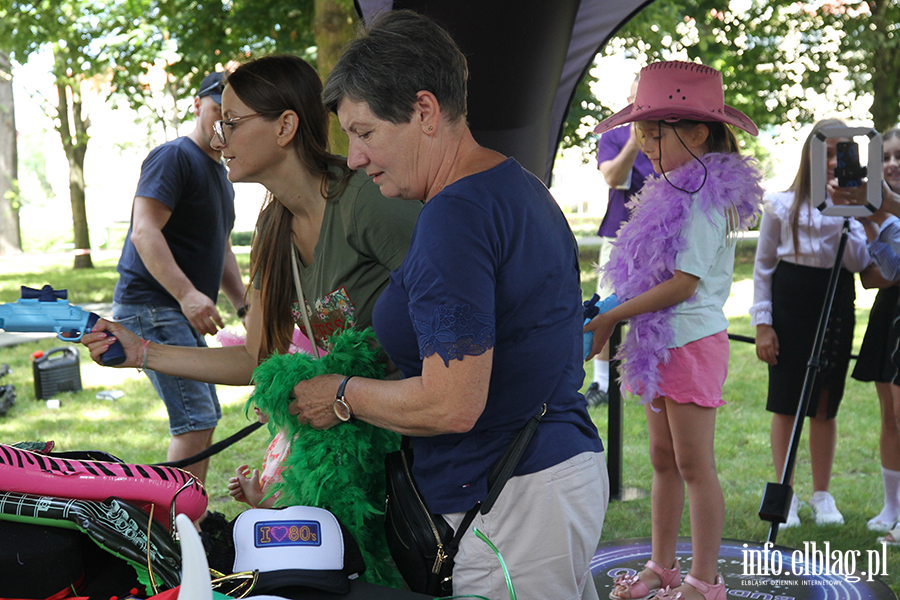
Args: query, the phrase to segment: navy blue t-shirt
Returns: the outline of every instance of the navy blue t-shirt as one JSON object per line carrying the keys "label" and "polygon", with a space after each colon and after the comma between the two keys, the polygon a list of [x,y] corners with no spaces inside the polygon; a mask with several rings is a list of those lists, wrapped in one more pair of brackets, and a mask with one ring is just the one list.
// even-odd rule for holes
{"label": "navy blue t-shirt", "polygon": [[[187,137],[181,137],[153,149],[143,163],[140,178],[135,195],[155,199],[172,209],[172,214],[162,231],[177,264],[197,289],[216,302],[224,268],[224,250],[235,220],[233,187],[227,178],[227,171],[222,163],[211,158]],[[125,304],[145,304],[164,305],[178,308],[179,304],[148,271],[131,241],[133,220],[117,268],[120,275],[114,294],[114,302]]]}
{"label": "navy blue t-shirt", "polygon": [[493,361],[486,408],[469,433],[413,438],[415,477],[431,511],[438,513],[464,512],[487,495],[486,476],[519,429],[547,402],[548,409],[514,474],[519,475],[541,471],[585,451],[602,451],[602,444],[579,389],[584,379],[582,355],[582,304],[577,246],[562,212],[544,185],[511,158],[494,168],[456,181],[427,202],[419,215],[408,254],[375,305],[374,324],[379,341],[406,378],[421,375],[423,358],[437,353],[446,363],[493,349]]}

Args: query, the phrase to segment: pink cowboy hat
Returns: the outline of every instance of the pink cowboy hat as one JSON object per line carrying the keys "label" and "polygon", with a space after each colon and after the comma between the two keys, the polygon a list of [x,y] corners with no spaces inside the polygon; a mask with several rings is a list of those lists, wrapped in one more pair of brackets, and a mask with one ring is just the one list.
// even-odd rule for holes
{"label": "pink cowboy hat", "polygon": [[621,111],[603,121],[593,130],[597,133],[602,133],[621,125],[637,121],[663,121],[672,122],[683,119],[705,122],[716,121],[733,125],[753,135],[758,135],[758,129],[749,117],[724,103],[722,72],[701,64],[681,61],[654,62],[642,69],[634,102]]}

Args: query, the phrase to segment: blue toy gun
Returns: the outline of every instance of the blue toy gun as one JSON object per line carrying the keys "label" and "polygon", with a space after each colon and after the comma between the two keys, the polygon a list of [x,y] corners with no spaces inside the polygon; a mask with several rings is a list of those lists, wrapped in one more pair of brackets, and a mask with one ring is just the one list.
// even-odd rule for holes
{"label": "blue toy gun", "polygon": [[[619,302],[615,293],[600,301],[599,295],[595,293],[591,299],[583,302],[584,310],[584,326],[598,315],[606,312],[618,306]],[[590,352],[593,342],[593,331],[584,333],[583,343],[584,359],[586,360]]]}
{"label": "blue toy gun", "polygon": [[[85,332],[89,332],[100,318],[97,314],[89,312],[67,302],[67,290],[55,290],[46,284],[41,290],[21,286],[21,298],[14,303],[0,304],[0,329],[10,332],[55,332],[60,340],[71,342],[79,342]],[[125,361],[126,357],[121,344],[117,339],[101,357],[102,364],[106,366],[115,366]]]}

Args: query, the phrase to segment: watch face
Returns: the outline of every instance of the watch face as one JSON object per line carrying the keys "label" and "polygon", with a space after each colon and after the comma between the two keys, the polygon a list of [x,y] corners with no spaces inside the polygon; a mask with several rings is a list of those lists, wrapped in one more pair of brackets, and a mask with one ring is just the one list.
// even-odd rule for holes
{"label": "watch face", "polygon": [[333,406],[336,416],[342,421],[349,421],[351,416],[349,406],[341,399],[336,399]]}

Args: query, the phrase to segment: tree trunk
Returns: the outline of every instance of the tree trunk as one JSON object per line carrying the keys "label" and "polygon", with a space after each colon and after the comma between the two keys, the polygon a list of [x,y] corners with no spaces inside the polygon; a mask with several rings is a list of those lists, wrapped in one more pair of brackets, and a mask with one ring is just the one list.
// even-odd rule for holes
{"label": "tree trunk", "polygon": [[[314,33],[318,50],[317,61],[319,75],[324,81],[333,68],[338,59],[345,44],[353,39],[355,32],[356,14],[352,0],[315,0],[315,10]],[[333,115],[330,121],[329,137],[332,153],[346,155],[348,151],[348,141],[345,133],[341,131],[339,122]]]}
{"label": "tree trunk", "polygon": [[[73,219],[73,230],[75,253],[73,269],[93,268],[90,250],[90,240],[86,214],[84,164],[88,138],[87,133],[87,122],[82,116],[82,105],[76,80],[70,87],[62,82],[57,82],[59,122],[59,130],[69,167],[69,188]],[[70,113],[76,134],[72,135],[70,124]],[[70,111],[67,89],[72,94]]]}
{"label": "tree trunk", "polygon": [[11,69],[8,55],[0,51],[0,254],[21,253],[21,242],[20,225],[16,199],[17,181],[17,135],[15,119]]}
{"label": "tree trunk", "polygon": [[873,103],[871,109],[875,129],[882,133],[896,124],[900,106],[896,92],[900,83],[900,74],[897,67],[900,56],[900,46],[890,33],[895,24],[890,12],[891,2],[871,2],[872,18],[870,22],[873,29],[869,33],[880,41],[873,46],[876,50],[872,54],[872,75]]}

